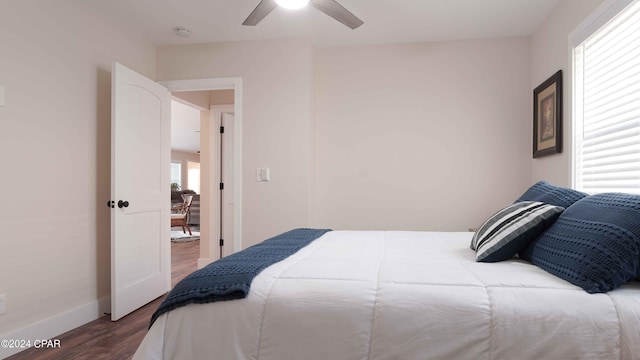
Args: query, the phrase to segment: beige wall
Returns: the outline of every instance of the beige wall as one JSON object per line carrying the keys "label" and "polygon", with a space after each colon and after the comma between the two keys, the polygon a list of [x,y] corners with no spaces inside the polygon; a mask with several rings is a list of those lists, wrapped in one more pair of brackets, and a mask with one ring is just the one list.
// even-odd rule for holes
{"label": "beige wall", "polygon": [[[600,0],[562,0],[531,38],[531,55],[532,60],[531,73],[531,96],[533,96],[533,89],[560,69],[563,71],[563,148],[562,153],[531,160],[532,169],[530,183],[534,183],[540,180],[544,179],[561,186],[571,186],[571,119],[572,115],[571,102],[572,91],[571,56],[568,40],[569,33],[574,29],[604,1]],[[533,117],[531,108],[529,118]],[[532,136],[529,140],[531,149]]]}
{"label": "beige wall", "polygon": [[[106,308],[99,308],[98,301],[106,299],[110,292],[110,214],[106,205],[110,192],[110,64],[115,60],[151,78],[155,77],[155,49],[132,36],[67,2],[42,0],[0,1],[0,84],[6,88],[6,105],[0,108],[0,152],[3,156],[3,169],[12,169],[0,176],[0,187],[3,191],[0,218],[2,233],[0,256],[0,293],[7,294],[7,314],[0,316],[0,339],[18,330],[49,318],[48,329],[54,332],[51,336],[65,332],[67,325],[75,326],[98,317]],[[56,321],[58,315],[69,321]],[[0,357],[6,353],[0,348]]]}
{"label": "beige wall", "polygon": [[[157,72],[159,80],[172,80],[242,76],[243,95],[243,248],[254,244],[266,238],[295,227],[307,226],[309,221],[309,178],[311,163],[310,145],[313,141],[311,134],[312,123],[313,47],[308,40],[285,40],[234,42],[200,45],[161,47],[157,49]],[[271,171],[271,182],[255,182],[255,172],[257,167],[269,167]]]}
{"label": "beige wall", "polygon": [[530,58],[528,37],[501,39],[321,49],[317,51],[316,63],[317,155],[315,211],[316,219],[312,225],[342,229],[451,230],[465,231],[513,200],[522,192],[530,178],[529,152],[530,122],[529,72]]}
{"label": "beige wall", "polygon": [[[504,39],[326,49],[313,51],[304,40],[288,40],[158,48],[158,77],[163,80],[215,77],[242,76],[244,88],[244,243],[245,247],[276,233],[297,226],[323,226],[337,228],[438,230],[466,230],[518,196],[529,182],[530,92],[529,42],[527,38]],[[273,182],[255,183],[255,167],[271,167]],[[314,93],[315,105],[307,98],[301,101],[291,97]],[[305,61],[285,61],[294,54]],[[311,82],[309,72],[313,65],[316,82]],[[464,201],[473,203],[461,210],[458,204]],[[315,120],[309,115],[314,108]],[[267,62],[254,63],[256,58]]]}
{"label": "beige wall", "polygon": [[187,92],[176,92],[172,93],[173,97],[183,100],[187,103],[193,105],[197,107],[201,110],[208,111],[209,109],[210,103],[209,99],[210,95],[210,91],[189,91]]}
{"label": "beige wall", "polygon": [[211,105],[221,105],[234,104],[234,92],[231,88],[227,90],[213,90],[209,92],[210,96],[209,101]]}

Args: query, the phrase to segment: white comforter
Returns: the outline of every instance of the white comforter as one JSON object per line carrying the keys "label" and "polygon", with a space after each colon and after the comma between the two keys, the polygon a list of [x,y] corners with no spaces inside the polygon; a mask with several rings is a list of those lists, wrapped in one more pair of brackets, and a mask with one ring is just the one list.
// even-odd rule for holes
{"label": "white comforter", "polygon": [[249,296],[245,299],[182,307],[160,317],[147,334],[133,359],[250,359],[255,360],[332,359],[640,359],[640,283],[629,284],[607,294],[591,294],[528,263],[516,259],[500,263],[475,263],[473,251],[469,249],[470,233],[334,231],[326,234],[289,258],[266,269],[253,282]]}

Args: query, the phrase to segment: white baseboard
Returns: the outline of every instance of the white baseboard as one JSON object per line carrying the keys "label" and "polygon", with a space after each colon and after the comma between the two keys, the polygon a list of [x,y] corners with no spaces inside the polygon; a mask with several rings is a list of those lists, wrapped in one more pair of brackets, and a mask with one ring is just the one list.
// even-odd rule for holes
{"label": "white baseboard", "polygon": [[208,258],[199,258],[197,261],[197,268],[200,269],[204,267],[214,261],[214,259]]}
{"label": "white baseboard", "polygon": [[[30,340],[32,345],[35,340],[53,339],[62,334],[92,321],[104,315],[104,313],[110,311],[110,297],[106,297],[101,299],[62,313],[56,315],[49,318],[9,333],[0,335],[0,339]],[[0,360],[27,349],[21,348],[15,349],[0,347]],[[60,345],[64,347],[64,342]]]}

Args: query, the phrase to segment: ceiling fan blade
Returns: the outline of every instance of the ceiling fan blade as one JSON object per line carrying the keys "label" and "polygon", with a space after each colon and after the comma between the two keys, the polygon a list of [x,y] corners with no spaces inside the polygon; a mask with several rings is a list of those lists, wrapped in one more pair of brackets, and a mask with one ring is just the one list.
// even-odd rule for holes
{"label": "ceiling fan blade", "polygon": [[262,0],[245,20],[241,25],[251,26],[255,26],[265,17],[277,7],[276,1],[272,0]]}
{"label": "ceiling fan blade", "polygon": [[364,22],[337,2],[334,0],[311,0],[310,3],[313,7],[319,10],[329,16],[342,23],[352,29],[354,29],[362,25]]}

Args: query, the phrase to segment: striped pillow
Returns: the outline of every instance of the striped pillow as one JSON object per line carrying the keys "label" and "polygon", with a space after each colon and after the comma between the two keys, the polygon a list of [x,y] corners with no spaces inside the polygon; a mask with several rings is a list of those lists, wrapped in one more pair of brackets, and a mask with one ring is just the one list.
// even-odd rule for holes
{"label": "striped pillow", "polygon": [[525,247],[553,223],[565,208],[539,202],[525,201],[513,204],[501,210],[485,221],[472,238],[471,248],[477,251],[476,262],[494,262],[508,260]]}

